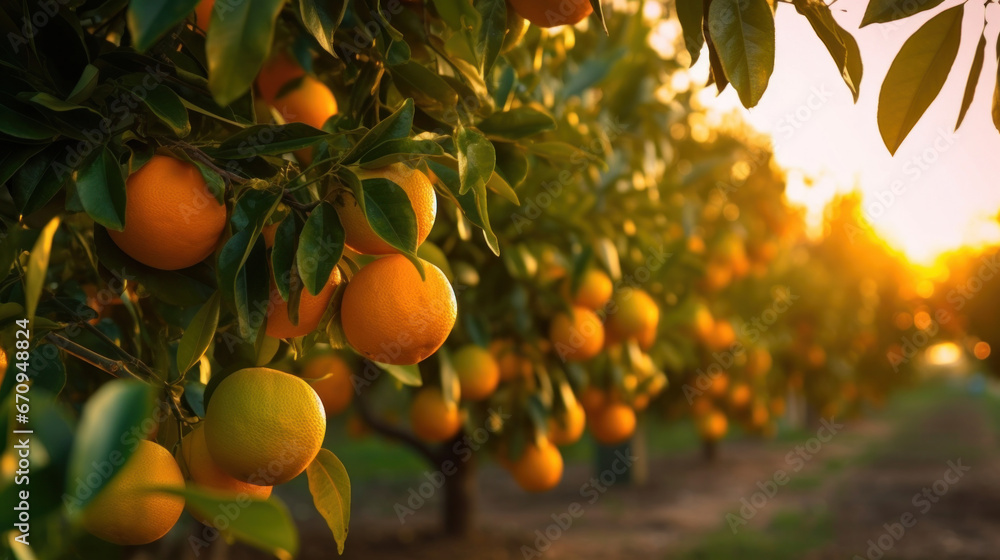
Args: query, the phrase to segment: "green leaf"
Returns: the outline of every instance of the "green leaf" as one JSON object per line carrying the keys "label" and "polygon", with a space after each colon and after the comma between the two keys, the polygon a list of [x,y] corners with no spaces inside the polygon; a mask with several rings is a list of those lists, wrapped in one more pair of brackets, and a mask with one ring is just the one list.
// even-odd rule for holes
{"label": "green leaf", "polygon": [[404,64],[395,65],[388,68],[394,83],[403,95],[415,99],[423,111],[435,112],[445,114],[454,112],[459,100],[459,95],[451,85],[435,72],[414,61],[410,60]]}
{"label": "green leaf", "polygon": [[71,92],[67,97],[67,101],[71,103],[78,103],[89,97],[98,84],[99,71],[97,67],[89,63],[83,70],[76,84]]}
{"label": "green leaf", "polygon": [[155,394],[152,387],[142,382],[130,380],[114,380],[103,385],[87,402],[83,410],[70,456],[67,477],[68,504],[71,514],[76,515],[87,505],[114,476],[129,458],[139,443],[146,435],[142,430],[143,421],[152,417]]}
{"label": "green leaf", "polygon": [[601,25],[601,29],[604,31],[605,35],[609,34],[605,16],[603,10],[601,0],[589,0],[594,14],[596,14],[599,21]]}
{"label": "green leaf", "polygon": [[209,76],[209,87],[216,102],[220,105],[228,105],[248,91],[269,52],[274,33],[274,26],[285,0],[244,0],[215,7],[212,14],[211,25],[206,42]]}
{"label": "green leaf", "polygon": [[4,133],[17,138],[21,138],[31,140],[47,140],[53,138],[57,132],[52,128],[40,121],[0,104],[0,132]]}
{"label": "green leaf", "polygon": [[[258,336],[265,319],[265,314],[259,313],[261,309],[267,309],[270,297],[268,275],[261,272],[267,270],[267,255],[264,240],[258,237],[255,243],[251,244],[244,266],[239,269],[236,278],[233,299],[236,308],[239,331],[247,341],[258,341]],[[290,318],[297,323],[297,316]],[[294,304],[297,310],[297,301]]]}
{"label": "green leaf", "polygon": [[341,164],[349,164],[358,161],[368,152],[380,144],[389,140],[405,138],[411,134],[414,111],[413,99],[407,98],[395,112],[381,121],[367,133],[360,140],[342,160]]}
{"label": "green leaf", "polygon": [[[995,127],[1000,131],[1000,66],[998,66],[996,83],[993,96],[991,108],[991,115]],[[996,44],[996,51],[997,59],[1000,60],[1000,37],[998,37]]]}
{"label": "green leaf", "polygon": [[213,169],[204,163],[197,161],[192,161],[198,168],[206,184],[206,187],[220,205],[225,204],[225,183],[219,174]]}
{"label": "green leaf", "polygon": [[723,92],[729,83],[722,65],[719,55],[718,49],[713,40],[709,28],[709,14],[713,0],[703,0],[703,35],[708,52],[709,58],[710,72],[707,85],[716,84],[719,93]]}
{"label": "green leaf", "polygon": [[863,69],[860,50],[854,37],[840,26],[833,17],[830,8],[821,0],[794,0],[795,9],[807,18],[814,31],[824,44],[837,65],[842,77],[852,93],[855,103],[858,100]]}
{"label": "green leaf", "polygon": [[332,531],[339,553],[343,553],[349,527],[350,515],[351,490],[349,477],[346,469],[340,460],[329,449],[321,448],[317,456],[306,469],[310,493],[313,497],[314,505]]}
{"label": "green leaf", "polygon": [[130,2],[127,17],[127,23],[134,42],[135,49],[141,52],[148,50],[160,37],[187,17],[193,10],[200,0],[142,0]]}
{"label": "green leaf", "polygon": [[964,3],[936,15],[919,28],[903,45],[893,61],[882,84],[879,98],[877,118],[880,132],[887,149],[894,154],[910,131],[937,96],[944,84],[955,60],[960,45]]}
{"label": "green leaf", "polygon": [[213,340],[218,324],[221,300],[220,293],[216,292],[197,312],[185,330],[178,345],[176,359],[178,373],[182,376],[196,363],[201,359]]}
{"label": "green leaf", "polygon": [[418,387],[422,385],[422,380],[419,369],[417,365],[398,365],[388,364],[372,361],[378,367],[391,375],[404,385]]}
{"label": "green leaf", "polygon": [[362,193],[355,192],[356,198],[361,205],[369,224],[375,233],[393,247],[413,256],[417,245],[417,226],[416,217],[411,203],[405,191],[395,183],[385,178],[374,178],[361,181]]}
{"label": "green leaf", "polygon": [[288,216],[281,222],[275,232],[274,243],[271,249],[271,264],[276,286],[283,300],[288,302],[290,291],[290,286],[292,267],[294,263],[299,237],[298,220],[293,216]]}
{"label": "green leaf", "polygon": [[125,226],[126,196],[126,185],[118,160],[107,146],[103,146],[92,154],[79,170],[76,179],[77,193],[86,212],[94,221],[111,229],[122,231]]}
{"label": "green leaf", "polygon": [[14,174],[9,183],[10,194],[20,214],[29,215],[44,207],[52,198],[70,179],[72,175],[72,169],[66,165],[70,158],[70,152],[67,144],[58,143],[52,145],[40,153],[32,157]]}
{"label": "green leaf", "polygon": [[686,48],[691,58],[691,65],[693,66],[700,56],[701,50],[704,44],[703,27],[703,9],[702,0],[676,0],[676,6],[677,15],[681,26]]}
{"label": "green leaf", "polygon": [[479,65],[483,75],[488,75],[492,67],[500,53],[506,32],[507,24],[507,0],[474,0],[473,4],[481,19],[478,36],[478,53],[480,60]]}
{"label": "green leaf", "polygon": [[443,155],[444,151],[438,143],[431,140],[422,140],[407,138],[400,138],[385,141],[371,149],[360,158],[359,163],[364,169],[372,169],[386,166],[391,164],[418,160],[426,156]]}
{"label": "green leaf", "polygon": [[495,136],[508,139],[518,139],[555,129],[556,125],[555,120],[548,114],[530,107],[521,106],[508,111],[495,113],[480,122],[476,127],[487,136]]}
{"label": "green leaf", "polygon": [[146,95],[141,98],[143,102],[158,119],[170,127],[174,134],[181,138],[186,136],[191,132],[191,127],[186,109],[180,97],[171,88],[162,85],[146,90]]}
{"label": "green leaf", "polygon": [[467,128],[461,125],[456,129],[455,140],[461,186],[461,195],[471,188],[484,185],[489,181],[496,164],[496,157],[495,150],[491,142],[480,132],[473,128]]}
{"label": "green leaf", "polygon": [[755,106],[765,90],[774,67],[775,45],[775,31],[773,14],[766,0],[713,0],[709,11],[708,27],[726,76],[736,89],[742,103],[747,108]]}
{"label": "green leaf", "polygon": [[[186,505],[203,517],[210,520],[219,519],[217,526],[222,534],[271,554],[282,560],[291,560],[298,552],[299,540],[296,526],[284,504],[275,497],[265,500],[252,498],[248,496],[236,497],[232,494],[224,493],[190,484],[187,488],[165,487],[156,490],[176,494],[184,497]],[[230,514],[234,508],[238,508],[238,515]]]}
{"label": "green leaf", "polygon": [[978,43],[970,70],[961,106],[959,115],[956,122],[955,131],[959,128],[974,98],[975,91],[981,75],[985,57],[986,37],[982,34]]}
{"label": "green leaf", "polygon": [[283,125],[276,125],[268,124],[251,126],[229,137],[216,148],[207,148],[203,150],[210,156],[221,159],[247,159],[259,155],[278,155],[292,152],[312,145],[332,135],[303,123],[294,122]]}
{"label": "green leaf", "polygon": [[36,240],[30,253],[26,274],[24,291],[26,303],[26,316],[29,323],[33,321],[40,296],[44,287],[52,246],[53,238],[60,224],[60,219],[56,216],[44,227]]}
{"label": "green leaf", "polygon": [[428,166],[445,186],[451,191],[467,219],[473,224],[483,230],[485,239],[492,252],[496,255],[500,255],[499,241],[492,229],[490,224],[485,197],[485,188],[472,189],[464,194],[460,194],[461,185],[458,171],[438,161],[428,161]]}
{"label": "green leaf", "polygon": [[299,5],[303,22],[306,28],[313,36],[324,50],[337,57],[334,48],[334,34],[344,18],[348,4],[347,0],[300,0]]}
{"label": "green leaf", "polygon": [[302,230],[296,255],[298,271],[306,289],[313,295],[317,295],[326,285],[330,276],[343,254],[345,233],[335,209],[330,203],[323,201],[311,212]]}
{"label": "green leaf", "polygon": [[862,28],[873,23],[885,23],[898,20],[934,8],[941,4],[944,0],[870,0],[868,4],[860,25]]}

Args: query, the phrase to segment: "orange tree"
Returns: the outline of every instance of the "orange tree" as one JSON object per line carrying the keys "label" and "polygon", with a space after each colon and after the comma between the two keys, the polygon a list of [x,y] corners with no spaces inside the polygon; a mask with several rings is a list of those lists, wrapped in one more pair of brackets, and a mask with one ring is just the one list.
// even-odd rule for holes
{"label": "orange tree", "polygon": [[[489,444],[524,489],[545,490],[558,482],[563,462],[555,446],[579,439],[584,422],[603,444],[628,440],[640,410],[667,385],[664,370],[684,373],[704,358],[680,333],[667,332],[664,308],[679,305],[678,321],[715,350],[733,345],[737,332],[715,317],[740,311],[702,302],[773,259],[783,236],[779,179],[762,173],[762,190],[746,189],[747,202],[729,203],[713,181],[757,170],[733,171],[743,138],[713,144],[702,114],[691,110],[690,89],[663,85],[684,71],[671,45],[657,45],[641,8],[606,18],[599,2],[571,0],[557,6],[500,0],[409,2],[335,2],[266,0],[149,2],[87,1],[5,3],[0,94],[2,250],[8,264],[0,290],[2,338],[8,364],[0,391],[7,425],[29,424],[40,461],[31,464],[31,513],[8,512],[11,524],[28,515],[45,537],[42,555],[101,546],[92,536],[58,530],[67,521],[112,544],[140,544],[160,538],[177,522],[182,503],[212,530],[196,531],[190,546],[205,547],[222,532],[284,557],[295,554],[298,539],[287,512],[269,489],[305,471],[314,500],[342,550],[350,517],[350,486],[344,466],[323,444],[326,417],[343,409],[348,379],[369,424],[381,426],[368,398],[381,378],[419,387],[410,409],[411,432],[384,426],[383,431],[418,446],[437,464],[455,452],[451,442],[481,421],[501,434]],[[773,59],[773,14],[765,1],[676,5],[687,45],[696,53],[707,29],[715,84],[733,83],[748,107],[759,98]],[[819,4],[802,6],[855,89],[861,79],[850,40]],[[320,345],[354,351],[293,375],[276,369]],[[3,496],[17,503],[26,476],[4,466]],[[16,464],[15,438],[6,437],[5,464]],[[506,405],[512,416],[499,425],[495,405]],[[451,521],[464,506],[458,486]]]}

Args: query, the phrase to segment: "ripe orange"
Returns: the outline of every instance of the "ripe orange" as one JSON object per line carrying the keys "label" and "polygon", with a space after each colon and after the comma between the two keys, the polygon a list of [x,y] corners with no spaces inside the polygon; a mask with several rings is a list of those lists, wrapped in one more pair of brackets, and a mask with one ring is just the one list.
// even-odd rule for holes
{"label": "ripe orange", "polygon": [[292,324],[288,310],[288,302],[283,300],[272,277],[270,285],[270,297],[266,327],[265,331],[267,335],[276,338],[293,338],[307,335],[317,328],[341,279],[339,269],[335,267],[326,284],[319,294],[313,295],[309,293],[308,289],[303,288],[300,294],[298,309],[298,324]]}
{"label": "ripe orange", "polygon": [[143,264],[163,270],[176,270],[192,266],[212,254],[226,225],[226,207],[218,204],[208,189],[199,169],[194,165],[168,156],[154,155],[146,164],[129,176],[126,182],[126,197],[125,228],[122,232],[107,230],[113,241],[127,254]]}
{"label": "ripe orange", "polygon": [[694,333],[702,342],[706,342],[714,332],[715,328],[715,320],[710,311],[704,304],[699,304],[695,312],[692,322],[692,329]]}
{"label": "ripe orange", "polygon": [[461,394],[464,399],[471,401],[478,401],[487,398],[495,391],[500,379],[500,366],[488,350],[474,344],[469,344],[458,350],[454,355],[452,360],[461,388]]}
{"label": "ripe orange", "polygon": [[146,440],[139,440],[134,452],[118,472],[83,511],[82,524],[87,531],[100,538],[119,545],[139,545],[149,543],[162,537],[176,524],[184,508],[185,501],[183,497],[173,494],[151,491],[150,488],[165,487],[184,488],[184,480],[181,470],[169,451],[157,444]]}
{"label": "ripe orange", "polygon": [[599,310],[610,300],[613,292],[613,285],[610,277],[602,271],[595,269],[591,269],[586,271],[581,279],[579,286],[575,294],[570,294],[571,283],[567,278],[562,287],[562,295],[574,305],[594,310]]}
{"label": "ripe orange", "polygon": [[589,0],[510,0],[509,4],[520,15],[535,25],[548,28],[563,25],[571,25],[579,22],[591,14],[593,10]]}
{"label": "ripe orange", "polygon": [[558,448],[546,439],[542,437],[540,442],[527,444],[520,457],[509,466],[513,477],[522,489],[529,492],[543,492],[554,488],[559,482],[562,476],[563,468],[563,460]]}
{"label": "ripe orange", "polygon": [[655,338],[660,312],[658,307],[648,293],[639,289],[622,292],[615,297],[615,305],[610,308],[607,324],[609,334],[614,340],[621,341],[635,339],[650,342],[650,338]]}
{"label": "ripe orange", "polygon": [[747,358],[746,371],[749,376],[759,376],[767,374],[771,370],[773,363],[770,352],[766,348],[758,347],[751,350]]}
{"label": "ripe orange", "polygon": [[522,377],[530,377],[533,371],[533,366],[531,361],[527,358],[519,354],[513,341],[506,339],[498,339],[491,342],[489,347],[490,351],[498,363],[501,381],[510,381]]}
{"label": "ripe orange", "polygon": [[453,328],[457,314],[457,305],[454,291],[442,271],[427,261],[422,260],[427,280],[422,280],[415,266],[403,255],[389,255],[367,264],[352,278],[345,291],[341,309],[341,317],[347,341],[360,353],[374,361],[399,365],[415,364],[433,354],[444,342]]}
{"label": "ripe orange", "polygon": [[[430,232],[436,218],[437,202],[435,191],[430,181],[424,173],[400,163],[395,163],[385,167],[369,170],[359,170],[357,174],[360,180],[383,178],[395,183],[406,193],[415,214],[417,225],[417,246],[423,243]],[[377,235],[369,224],[361,208],[351,194],[346,194],[336,200],[336,208],[340,219],[346,233],[346,245],[360,254],[379,255],[398,253],[400,252]]]}
{"label": "ripe orange", "polygon": [[215,0],[201,0],[196,6],[194,11],[195,17],[195,23],[200,29],[208,31],[211,20],[211,16],[215,2]]}
{"label": "ripe orange", "polygon": [[718,352],[728,350],[736,340],[736,333],[731,323],[727,320],[721,320],[715,322],[712,334],[706,342],[709,349]]}
{"label": "ripe orange", "polygon": [[698,423],[698,432],[703,439],[711,441],[716,441],[722,439],[728,431],[728,421],[725,415],[721,411],[714,410],[701,417]]}
{"label": "ripe orange", "polygon": [[585,428],[586,414],[583,407],[574,399],[570,402],[566,403],[566,410],[565,415],[560,418],[553,417],[549,419],[548,430],[548,436],[550,441],[556,445],[568,445],[574,443],[580,439]]}
{"label": "ripe orange", "polygon": [[272,56],[265,62],[260,71],[255,82],[261,97],[270,104],[274,102],[278,94],[286,84],[295,79],[306,75],[304,69],[288,54],[283,51]]}
{"label": "ripe orange", "polygon": [[592,358],[600,352],[604,344],[604,327],[598,315],[589,309],[575,305],[572,310],[572,316],[562,313],[556,316],[550,325],[549,338],[557,355],[565,361],[584,361]]}
{"label": "ripe orange", "polygon": [[617,402],[608,405],[588,418],[591,435],[600,443],[606,445],[614,445],[625,441],[633,435],[636,425],[636,415],[632,408],[623,403]]}
{"label": "ripe orange", "polygon": [[740,383],[734,385],[730,391],[729,398],[730,404],[737,409],[741,409],[745,407],[750,403],[752,396],[752,392],[749,386],[744,383]]}
{"label": "ripe orange", "polygon": [[415,435],[422,440],[433,443],[446,441],[456,435],[462,427],[462,420],[459,408],[456,403],[449,403],[445,401],[443,396],[438,388],[430,387],[424,387],[417,392],[411,404],[410,413],[411,426]]}
{"label": "ripe orange", "polygon": [[[202,423],[183,438],[177,453],[177,458],[183,470],[186,469],[189,479],[197,485],[206,489],[238,497],[243,495],[257,499],[266,499],[271,495],[272,486],[259,486],[238,480],[229,475],[217,465],[210,455],[205,437],[204,423]],[[205,524],[212,525],[210,520],[217,512],[198,512],[188,509],[194,517]]]}
{"label": "ripe orange", "polygon": [[580,402],[585,411],[590,415],[595,414],[607,406],[610,400],[607,393],[594,386],[589,386],[580,395]]}
{"label": "ripe orange", "polygon": [[726,393],[729,386],[729,377],[724,373],[718,373],[710,378],[710,384],[706,392],[711,396],[717,398],[723,397]]}
{"label": "ripe orange", "polygon": [[315,78],[307,75],[303,77],[297,86],[273,100],[272,104],[278,111],[286,122],[299,122],[320,129],[329,118],[337,113],[338,109],[336,100],[329,88],[324,84]]}
{"label": "ripe orange", "polygon": [[319,396],[323,404],[327,418],[345,410],[352,401],[355,391],[352,379],[353,373],[348,363],[341,356],[334,354],[325,354],[317,357],[309,361],[303,370],[302,377],[308,379],[319,379],[311,383],[311,387]]}
{"label": "ripe orange", "polygon": [[228,474],[242,481],[264,486],[287,482],[303,471],[319,452],[325,434],[326,418],[320,398],[305,381],[288,373],[266,368],[246,368],[231,374],[220,383],[212,394],[205,417],[205,436],[212,459]]}

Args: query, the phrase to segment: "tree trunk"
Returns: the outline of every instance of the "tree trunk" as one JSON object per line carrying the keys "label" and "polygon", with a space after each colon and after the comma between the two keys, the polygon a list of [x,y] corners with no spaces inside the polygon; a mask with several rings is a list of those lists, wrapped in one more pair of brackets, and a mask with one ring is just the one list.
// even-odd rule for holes
{"label": "tree trunk", "polygon": [[702,457],[706,463],[713,463],[717,460],[718,454],[718,442],[715,440],[706,440],[708,439],[702,441]]}
{"label": "tree trunk", "polygon": [[446,461],[451,461],[455,466],[455,470],[449,474],[447,470],[443,469],[446,475],[444,489],[443,523],[445,532],[448,536],[463,538],[470,536],[475,531],[475,505],[477,493],[477,484],[475,462],[474,457],[451,457]]}

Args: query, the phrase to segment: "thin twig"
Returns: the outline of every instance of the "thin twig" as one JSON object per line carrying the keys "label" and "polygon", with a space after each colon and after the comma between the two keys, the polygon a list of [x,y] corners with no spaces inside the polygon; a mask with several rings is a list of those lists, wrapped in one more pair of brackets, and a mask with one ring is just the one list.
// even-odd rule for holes
{"label": "thin twig", "polygon": [[140,381],[145,381],[133,372],[129,370],[124,361],[120,360],[112,360],[96,353],[87,348],[53,332],[45,334],[45,339],[77,358],[94,366],[117,378],[128,376]]}
{"label": "thin twig", "polygon": [[409,432],[388,424],[377,418],[369,406],[366,396],[366,390],[362,389],[357,396],[358,411],[365,422],[379,434],[408,445],[422,455],[434,465],[440,464],[441,457],[427,445]]}

